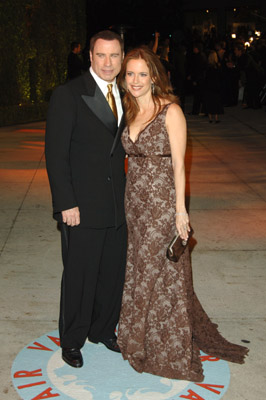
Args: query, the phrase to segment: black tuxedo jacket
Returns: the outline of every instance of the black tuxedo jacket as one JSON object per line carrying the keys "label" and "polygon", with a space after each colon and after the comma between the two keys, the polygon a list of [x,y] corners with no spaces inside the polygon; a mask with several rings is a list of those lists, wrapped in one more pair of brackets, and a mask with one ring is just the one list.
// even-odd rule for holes
{"label": "black tuxedo jacket", "polygon": [[61,211],[78,206],[80,210],[81,222],[80,226],[96,228],[102,228],[114,226],[118,227],[125,222],[124,209],[124,195],[125,183],[124,160],[125,155],[120,139],[124,126],[123,117],[119,127],[107,101],[91,75],[89,71],[83,75],[55,89],[50,100],[47,121],[45,150],[47,170],[51,188],[53,205],[53,215],[56,220],[62,221]]}

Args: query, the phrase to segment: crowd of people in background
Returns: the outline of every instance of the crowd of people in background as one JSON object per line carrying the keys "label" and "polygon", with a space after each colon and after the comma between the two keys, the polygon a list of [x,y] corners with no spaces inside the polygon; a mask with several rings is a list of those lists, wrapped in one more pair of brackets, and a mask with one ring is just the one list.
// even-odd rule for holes
{"label": "crowd of people in background", "polygon": [[263,38],[253,42],[250,47],[245,46],[243,39],[238,40],[224,40],[213,42],[198,40],[189,44],[182,42],[172,40],[169,50],[168,58],[169,62],[168,67],[171,81],[177,95],[179,96],[183,110],[185,109],[185,97],[188,93],[193,95],[193,102],[191,114],[196,115],[202,114],[209,116],[209,122],[219,122],[219,115],[224,113],[224,107],[236,106],[241,101],[243,109],[249,108],[256,109],[261,108],[266,103],[264,98],[265,94],[266,72],[266,43]]}
{"label": "crowd of people in background", "polygon": [[[266,105],[266,39],[253,40],[250,47],[246,47],[244,38],[219,40],[217,35],[209,36],[202,38],[199,34],[192,35],[188,41],[182,34],[163,35],[156,31],[149,42],[140,43],[146,45],[159,57],[167,72],[175,93],[179,97],[182,110],[193,115],[207,115],[210,123],[220,123],[219,116],[224,113],[224,107],[234,106],[241,102],[243,109],[249,108],[256,109]],[[89,68],[88,50],[85,46],[82,52],[80,43],[74,41],[71,45],[71,51],[68,57],[68,70],[67,79],[71,79],[81,74]],[[192,110],[185,110],[186,96],[193,96]],[[126,52],[131,49],[129,37]]]}

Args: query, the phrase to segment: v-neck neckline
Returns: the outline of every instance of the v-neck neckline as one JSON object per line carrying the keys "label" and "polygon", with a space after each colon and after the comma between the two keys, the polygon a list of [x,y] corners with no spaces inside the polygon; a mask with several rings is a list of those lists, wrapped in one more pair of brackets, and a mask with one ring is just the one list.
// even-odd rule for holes
{"label": "v-neck neckline", "polygon": [[150,121],[143,129],[141,129],[136,137],[135,141],[134,142],[130,136],[130,129],[129,124],[127,128],[128,133],[128,137],[130,141],[134,144],[138,141],[141,134],[145,131],[147,127],[151,125],[157,118],[165,109],[169,104],[173,104],[171,103],[167,103],[163,108],[162,110],[158,112],[158,113],[155,117],[155,118]]}

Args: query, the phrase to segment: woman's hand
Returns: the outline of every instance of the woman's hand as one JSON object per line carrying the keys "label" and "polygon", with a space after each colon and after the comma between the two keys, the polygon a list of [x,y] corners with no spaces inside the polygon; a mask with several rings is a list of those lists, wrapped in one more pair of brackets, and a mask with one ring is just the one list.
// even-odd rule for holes
{"label": "woman's hand", "polygon": [[177,212],[176,215],[176,227],[179,234],[182,239],[187,240],[188,238],[188,233],[190,230],[189,221],[189,217],[187,213],[185,212]]}

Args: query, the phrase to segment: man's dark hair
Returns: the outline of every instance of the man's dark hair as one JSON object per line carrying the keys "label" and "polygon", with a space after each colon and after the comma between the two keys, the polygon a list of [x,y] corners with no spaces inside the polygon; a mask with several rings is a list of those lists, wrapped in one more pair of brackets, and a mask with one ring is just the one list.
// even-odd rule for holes
{"label": "man's dark hair", "polygon": [[123,40],[119,34],[110,30],[103,30],[105,31],[101,31],[92,36],[90,40],[90,50],[93,54],[95,43],[98,39],[108,40],[106,41],[118,40],[119,44],[120,43],[122,54],[124,51],[124,44]]}
{"label": "man's dark hair", "polygon": [[80,42],[74,41],[73,41],[70,46],[71,47],[71,51],[72,51],[80,45]]}

